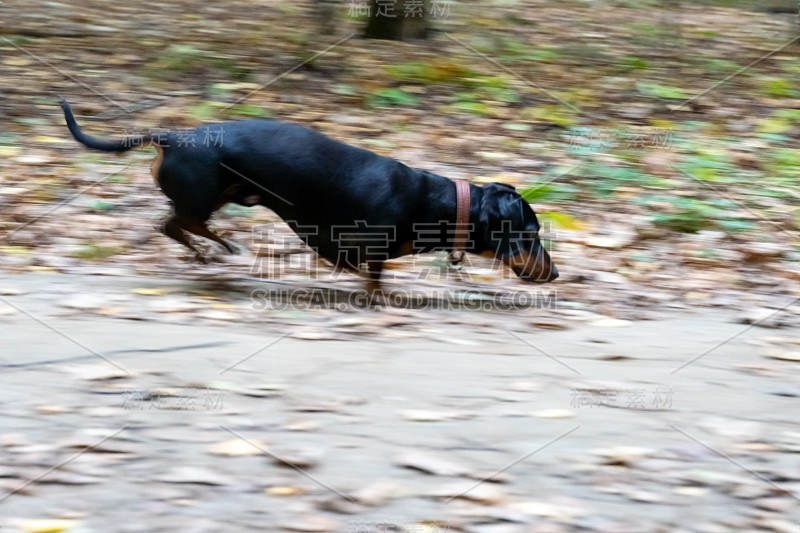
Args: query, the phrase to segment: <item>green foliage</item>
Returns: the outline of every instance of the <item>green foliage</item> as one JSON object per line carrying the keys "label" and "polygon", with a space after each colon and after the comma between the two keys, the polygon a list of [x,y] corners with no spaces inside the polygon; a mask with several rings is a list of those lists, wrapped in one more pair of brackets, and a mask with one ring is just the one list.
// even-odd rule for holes
{"label": "green foliage", "polygon": [[472,96],[472,93],[462,93],[459,95],[455,95],[452,105],[453,108],[481,116],[490,116],[492,112],[490,107],[484,103],[473,100],[476,98]]}
{"label": "green foliage", "polygon": [[705,146],[701,145],[696,145],[691,147],[691,151],[684,156],[678,168],[691,177],[700,180],[714,182],[727,182],[732,181],[736,173],[736,169],[730,161],[730,154],[723,148],[718,148],[712,145]]}
{"label": "green foliage", "polygon": [[481,116],[492,116],[492,108],[489,104],[493,102],[515,103],[520,101],[519,92],[509,87],[506,79],[497,77],[480,76],[462,81],[471,90],[458,92],[452,95],[450,101],[451,107]]}
{"label": "green foliage", "polygon": [[626,72],[636,70],[645,70],[650,68],[649,64],[646,60],[639,57],[633,56],[627,56],[620,61],[619,66],[622,71]]}
{"label": "green foliage", "polygon": [[797,187],[797,176],[800,175],[800,151],[792,147],[777,147],[767,151],[764,155],[764,159],[763,166],[766,173],[770,178],[785,181],[787,185]]}
{"label": "green foliage", "polygon": [[792,80],[784,78],[771,77],[769,78],[764,78],[760,83],[760,91],[767,96],[785,98],[786,97],[795,97],[799,94],[795,87],[796,87],[796,83]]}
{"label": "green foliage", "polygon": [[690,95],[680,88],[644,82],[638,82],[636,85],[637,91],[644,96],[656,98],[679,99],[685,99],[690,97]]}
{"label": "green foliage", "polygon": [[756,7],[761,3],[757,0],[693,0],[696,4],[718,6],[731,8],[750,9]]}
{"label": "green foliage", "polygon": [[14,121],[27,126],[39,126],[46,125],[48,121],[44,118],[28,117],[14,117]]}
{"label": "green foliage", "polygon": [[13,146],[18,144],[18,140],[21,136],[20,134],[11,132],[0,131],[0,145],[7,146]]}
{"label": "green foliage", "polygon": [[114,204],[105,202],[98,200],[88,206],[90,210],[98,212],[108,212],[114,209],[117,206]]}
{"label": "green foliage", "polygon": [[638,46],[656,46],[663,47],[666,43],[673,42],[677,42],[678,34],[675,26],[664,24],[656,20],[650,21],[636,22],[630,25],[632,35],[629,41]]}
{"label": "green foliage", "polygon": [[120,251],[116,247],[100,246],[92,244],[87,244],[79,247],[74,250],[71,255],[76,258],[87,260],[102,260],[114,255]]}
{"label": "green foliage", "polygon": [[710,73],[719,74],[725,74],[735,72],[742,67],[738,64],[729,60],[713,58],[703,58],[700,62],[702,69]]}
{"label": "green foliage", "polygon": [[757,132],[764,134],[779,134],[784,133],[792,129],[793,125],[790,121],[784,119],[776,118],[774,116],[759,120]]}
{"label": "green foliage", "polygon": [[472,71],[463,67],[456,63],[444,60],[439,59],[426,62],[411,62],[394,65],[389,65],[384,68],[387,75],[393,79],[403,82],[410,82],[424,84],[447,83],[456,83],[463,84],[465,80],[472,77],[476,74]]}
{"label": "green foliage", "polygon": [[502,19],[504,23],[509,25],[530,26],[537,26],[538,24],[536,21],[522,18],[513,13],[509,15],[505,15]]}
{"label": "green foliage", "polygon": [[372,92],[367,95],[367,104],[372,107],[407,106],[414,106],[419,104],[419,100],[413,95],[399,88],[383,88]]}
{"label": "green foliage", "polygon": [[774,112],[773,115],[777,118],[786,120],[796,124],[800,123],[800,109],[781,109]]}
{"label": "green foliage", "polygon": [[585,163],[585,174],[594,178],[588,182],[590,190],[596,195],[602,197],[607,197],[611,195],[619,188],[625,186],[661,186],[662,183],[660,179],[645,173],[635,166],[609,166],[592,160]]}
{"label": "green foliage", "polygon": [[706,201],[690,197],[660,196],[648,196],[637,200],[636,203],[649,207],[655,204],[668,205],[669,209],[665,211],[657,211],[649,218],[654,225],[683,233],[695,233],[701,230],[717,228],[733,233],[737,233],[755,227],[752,222],[740,220],[735,214],[736,205],[725,199]]}
{"label": "green foliage", "polygon": [[566,128],[577,126],[577,119],[574,111],[565,106],[557,105],[545,105],[537,107],[530,107],[523,110],[522,115],[523,119],[552,124]]}
{"label": "green foliage", "polygon": [[563,177],[564,181],[558,181],[560,176],[565,172],[569,171],[569,167],[565,168],[557,168],[551,169],[542,176],[540,184],[535,183],[531,183],[529,187],[518,191],[524,200],[530,203],[543,202],[567,202],[574,201],[579,191],[578,188],[570,183],[566,183],[567,177]]}
{"label": "green foliage", "polygon": [[195,121],[206,122],[214,119],[218,109],[226,105],[222,102],[208,101],[202,101],[191,106],[187,110],[189,114]]}
{"label": "green foliage", "polygon": [[515,103],[519,101],[519,96],[516,91],[509,89],[490,88],[479,89],[471,92],[463,92],[457,93],[452,96],[453,103],[476,101],[484,101],[488,100],[495,101],[499,101],[507,103]]}
{"label": "green foliage", "polygon": [[[408,62],[385,67],[386,75],[399,82],[414,83],[426,85],[444,84],[455,85],[463,89],[450,94],[450,104],[453,109],[464,111],[481,116],[492,116],[491,102],[515,103],[520,101],[520,94],[510,84],[508,78],[499,76],[485,76],[450,61],[438,59],[424,62]],[[418,103],[416,97],[401,89],[381,89],[368,95],[367,100],[368,104],[374,107],[396,105],[414,105]]]}
{"label": "green foliage", "polygon": [[660,3],[659,0],[609,0],[609,4],[616,7],[622,7],[638,9],[650,8],[659,6]]}
{"label": "green foliage", "polygon": [[515,36],[511,35],[512,36],[500,36],[500,58],[503,60],[513,60],[525,57],[531,51],[531,45]]}
{"label": "green foliage", "polygon": [[210,70],[218,70],[235,80],[245,79],[249,74],[249,70],[240,66],[232,59],[213,55],[213,53],[200,50],[188,45],[172,44],[160,54],[146,64],[142,72],[147,76],[153,78],[166,79],[179,75],[183,75]]}
{"label": "green foliage", "polygon": [[564,213],[549,211],[539,212],[538,215],[543,224],[549,224],[553,227],[558,229],[575,230],[580,230],[584,229],[584,224],[574,217],[568,214]]}
{"label": "green foliage", "polygon": [[306,33],[297,31],[288,31],[283,37],[286,41],[296,45],[304,46],[309,44],[310,40],[310,36]]}
{"label": "green foliage", "polygon": [[234,92],[242,86],[237,83],[215,83],[208,86],[208,92],[212,95],[225,95],[230,94]]}
{"label": "green foliage", "polygon": [[720,38],[720,34],[718,31],[710,30],[695,30],[693,33],[698,37],[711,40]]}
{"label": "green foliage", "polygon": [[21,46],[35,42],[35,38],[28,36],[24,35],[4,34],[3,37],[5,39]]}
{"label": "green foliage", "polygon": [[519,191],[524,200],[530,203],[545,202],[554,202],[554,203],[575,201],[578,191],[576,187],[559,183],[551,183],[546,185],[534,186]]}
{"label": "green foliage", "polygon": [[524,59],[541,62],[548,63],[554,62],[561,57],[561,52],[555,49],[551,48],[540,48],[532,51],[528,53]]}
{"label": "green foliage", "polygon": [[190,106],[187,110],[190,117],[199,122],[206,122],[218,119],[220,115],[226,118],[234,119],[242,117],[253,118],[270,118],[274,115],[270,109],[255,105],[243,103],[234,105],[229,108],[227,102],[213,101],[202,101]]}
{"label": "green foliage", "polygon": [[259,118],[265,119],[273,117],[274,115],[270,109],[255,105],[247,104],[237,104],[225,111],[226,115],[232,118],[238,117]]}

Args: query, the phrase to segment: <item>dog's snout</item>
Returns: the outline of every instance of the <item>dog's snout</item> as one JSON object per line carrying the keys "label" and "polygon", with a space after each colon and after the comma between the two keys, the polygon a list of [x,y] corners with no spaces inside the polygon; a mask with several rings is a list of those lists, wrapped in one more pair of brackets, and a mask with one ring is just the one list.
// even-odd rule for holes
{"label": "dog's snout", "polygon": [[547,253],[543,250],[535,256],[525,253],[509,258],[504,258],[505,263],[510,266],[518,277],[526,281],[534,283],[547,283],[551,282],[559,277],[559,272]]}

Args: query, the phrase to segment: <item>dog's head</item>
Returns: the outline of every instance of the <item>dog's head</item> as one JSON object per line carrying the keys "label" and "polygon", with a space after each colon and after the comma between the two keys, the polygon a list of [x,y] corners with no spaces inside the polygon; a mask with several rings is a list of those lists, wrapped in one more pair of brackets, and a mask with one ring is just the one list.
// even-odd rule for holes
{"label": "dog's head", "polygon": [[536,283],[545,283],[555,280],[559,275],[556,267],[542,244],[539,236],[540,226],[535,213],[524,199],[518,194],[513,186],[501,183],[491,183],[482,187],[482,194],[477,235],[480,251],[487,255],[491,255],[501,260],[515,272],[521,279]]}

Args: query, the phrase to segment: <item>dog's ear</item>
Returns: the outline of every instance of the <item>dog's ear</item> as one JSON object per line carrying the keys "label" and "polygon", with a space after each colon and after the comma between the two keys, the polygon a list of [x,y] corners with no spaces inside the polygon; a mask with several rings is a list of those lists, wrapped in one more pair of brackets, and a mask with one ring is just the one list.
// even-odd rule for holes
{"label": "dog's ear", "polygon": [[483,195],[481,199],[479,222],[479,233],[483,236],[486,246],[497,257],[506,257],[516,255],[521,251],[522,244],[519,233],[526,230],[525,215],[524,208],[528,206],[513,186],[502,183],[491,183],[482,187]]}
{"label": "dog's ear", "polygon": [[484,190],[489,189],[500,189],[509,191],[516,192],[516,187],[509,184],[498,182],[493,182],[484,186]]}

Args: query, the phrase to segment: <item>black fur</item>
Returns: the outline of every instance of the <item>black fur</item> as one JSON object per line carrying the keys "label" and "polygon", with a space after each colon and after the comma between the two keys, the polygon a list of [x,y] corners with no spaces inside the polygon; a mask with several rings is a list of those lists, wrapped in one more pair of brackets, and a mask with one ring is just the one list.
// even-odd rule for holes
{"label": "black fur", "polygon": [[[440,239],[421,240],[414,224],[456,221],[456,187],[451,180],[423,170],[413,169],[395,160],[332,139],[297,125],[269,120],[247,120],[202,126],[181,135],[194,134],[195,146],[180,143],[179,133],[165,134],[157,143],[164,156],[156,178],[161,188],[174,204],[174,216],[165,223],[164,233],[190,247],[187,240],[180,238],[183,230],[209,237],[194,230],[206,223],[216,209],[228,202],[250,205],[260,204],[274,211],[322,257],[342,267],[358,269],[365,262],[377,280],[383,260],[406,254],[452,249],[452,235],[442,234]],[[466,251],[476,253],[489,251],[505,261],[525,251],[539,262],[529,268],[515,269],[520,277],[534,281],[550,281],[559,275],[538,238],[539,225],[534,212],[509,184],[490,184],[480,187],[471,184],[470,221],[473,226]],[[66,101],[60,101],[73,137],[89,148],[120,153],[142,143],[129,140],[103,141],[85,135],[77,124]],[[210,130],[218,142],[203,142]],[[154,136],[145,136],[145,144],[154,142]]]}

